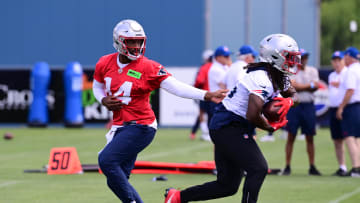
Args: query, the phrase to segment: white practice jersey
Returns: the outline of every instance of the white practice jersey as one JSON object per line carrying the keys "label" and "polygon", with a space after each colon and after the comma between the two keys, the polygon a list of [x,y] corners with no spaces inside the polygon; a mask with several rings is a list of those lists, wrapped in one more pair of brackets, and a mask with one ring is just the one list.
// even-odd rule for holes
{"label": "white practice jersey", "polygon": [[344,82],[347,70],[347,69],[345,66],[340,73],[338,73],[335,71],[331,72],[329,76],[328,75],[329,93],[329,106],[332,107],[337,107],[341,104],[342,100],[342,98],[344,98],[345,93],[344,86]]}
{"label": "white practice jersey", "polygon": [[221,83],[223,83],[224,78],[229,67],[227,65],[223,65],[218,62],[214,59],[213,58],[213,62],[209,70],[208,75],[209,91],[213,92],[218,90],[222,88],[218,85]]}
{"label": "white practice jersey", "polygon": [[[249,95],[254,94],[258,96],[266,103],[274,97],[279,94],[279,91],[275,92],[272,83],[269,78],[265,70],[259,69],[261,70],[256,70],[250,71],[246,74],[244,76],[241,81],[238,82],[235,87],[227,96],[222,102],[226,109],[246,119],[246,112],[247,114]],[[290,84],[288,81],[286,84]]]}

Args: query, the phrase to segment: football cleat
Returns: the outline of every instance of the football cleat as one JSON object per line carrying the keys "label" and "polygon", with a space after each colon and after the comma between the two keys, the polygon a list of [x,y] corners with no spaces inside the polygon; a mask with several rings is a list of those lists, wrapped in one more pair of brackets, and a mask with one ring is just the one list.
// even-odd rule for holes
{"label": "football cleat", "polygon": [[200,138],[200,140],[211,142],[211,139],[209,134],[202,134]]}
{"label": "football cleat", "polygon": [[352,168],[350,172],[349,170],[349,176],[353,177],[360,178],[360,167],[356,168]]}
{"label": "football cleat", "polygon": [[314,165],[311,165],[309,169],[309,173],[308,171],[309,175],[321,176],[321,174],[316,168]]}
{"label": "football cleat", "polygon": [[343,170],[344,169],[339,168],[336,172],[331,175],[336,176],[347,176],[347,171]]}
{"label": "football cleat", "polygon": [[281,175],[283,175],[287,176],[291,174],[291,170],[290,166],[286,166],[284,170],[283,168],[283,172],[282,170]]}
{"label": "football cleat", "polygon": [[180,191],[173,188],[170,188],[166,189],[165,193],[164,197],[165,195],[165,203],[181,203],[180,195]]}
{"label": "football cleat", "polygon": [[195,133],[191,133],[189,137],[191,140],[194,140],[196,137]]}

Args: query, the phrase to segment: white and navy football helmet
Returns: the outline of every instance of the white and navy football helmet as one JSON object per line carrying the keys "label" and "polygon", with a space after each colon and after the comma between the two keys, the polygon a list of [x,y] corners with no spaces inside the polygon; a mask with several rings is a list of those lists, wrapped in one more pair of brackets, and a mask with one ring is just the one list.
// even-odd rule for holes
{"label": "white and navy football helmet", "polygon": [[265,37],[260,43],[260,61],[270,63],[274,67],[279,70],[287,74],[296,74],[298,70],[297,67],[301,61],[301,53],[299,52],[299,48],[296,41],[291,37],[287,35],[283,34],[272,34]]}
{"label": "white and navy football helmet", "polygon": [[[129,19],[128,19],[120,21],[114,28],[113,33],[113,45],[116,50],[121,54],[126,56],[131,60],[135,60],[139,58],[144,55],[146,47],[146,36],[143,28],[137,21]],[[140,47],[129,47],[127,44],[127,40],[142,40],[142,43]]]}

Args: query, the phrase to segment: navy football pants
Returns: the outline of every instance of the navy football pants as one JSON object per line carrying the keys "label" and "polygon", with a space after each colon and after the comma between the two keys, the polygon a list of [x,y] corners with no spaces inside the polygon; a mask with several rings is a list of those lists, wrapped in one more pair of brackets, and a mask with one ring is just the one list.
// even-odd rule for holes
{"label": "navy football pants", "polygon": [[137,158],[137,154],[150,144],[154,137],[156,130],[151,127],[143,125],[129,125],[119,128],[116,132],[111,142],[106,145],[99,155],[98,159],[99,165],[101,169],[107,178],[107,183],[110,188],[122,202],[129,203],[132,201],[136,201],[136,203],[143,203],[139,195],[136,191],[130,184],[128,181],[132,169]]}

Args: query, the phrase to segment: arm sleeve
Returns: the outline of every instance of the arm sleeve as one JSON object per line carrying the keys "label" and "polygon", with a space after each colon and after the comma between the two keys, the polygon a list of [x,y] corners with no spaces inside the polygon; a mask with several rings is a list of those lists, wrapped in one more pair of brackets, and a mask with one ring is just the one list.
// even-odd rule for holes
{"label": "arm sleeve", "polygon": [[101,104],[102,99],[106,96],[105,92],[104,88],[105,90],[105,84],[99,82],[94,79],[93,82],[93,93],[97,101]]}
{"label": "arm sleeve", "polygon": [[171,76],[161,82],[160,87],[164,89],[168,92],[177,96],[185,98],[200,100],[204,100],[205,95],[206,91],[204,90],[198,89],[193,87],[189,85],[179,81],[173,77]]}

